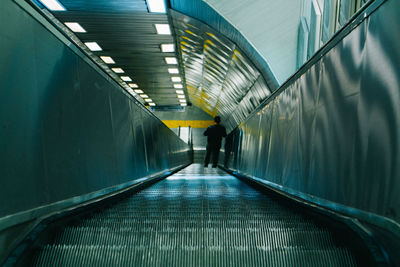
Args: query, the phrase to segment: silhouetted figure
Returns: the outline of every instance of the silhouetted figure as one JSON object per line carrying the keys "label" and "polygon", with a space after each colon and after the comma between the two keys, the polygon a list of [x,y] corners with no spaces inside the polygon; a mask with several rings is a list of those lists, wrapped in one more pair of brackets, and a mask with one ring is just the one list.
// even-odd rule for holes
{"label": "silhouetted figure", "polygon": [[214,168],[217,166],[218,162],[218,156],[221,146],[221,142],[223,137],[226,137],[226,130],[224,126],[220,125],[221,118],[217,115],[214,119],[214,120],[216,124],[208,127],[204,133],[205,136],[207,136],[207,146],[205,162],[205,167],[209,167],[208,166],[210,160],[210,156],[212,155],[213,161],[212,167]]}

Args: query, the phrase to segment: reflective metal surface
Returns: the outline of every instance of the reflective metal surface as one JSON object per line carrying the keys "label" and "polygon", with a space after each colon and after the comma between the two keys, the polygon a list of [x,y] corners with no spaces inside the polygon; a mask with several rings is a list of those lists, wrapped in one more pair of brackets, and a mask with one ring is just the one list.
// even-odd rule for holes
{"label": "reflective metal surface", "polygon": [[[219,33],[218,35],[222,35],[226,37],[238,46],[239,50],[244,51],[244,53],[261,73],[266,82],[268,88],[273,91],[278,88],[279,85],[274,73],[273,73],[269,64],[265,59],[257,48],[244,36],[242,32],[233,25],[231,21],[229,21],[215,9],[209,5],[208,1],[198,0],[169,0],[172,9],[188,16],[204,23]],[[253,6],[252,3],[243,2],[242,5]],[[236,6],[231,6],[234,8],[239,8]],[[247,18],[243,17],[244,21]]]}
{"label": "reflective metal surface", "polygon": [[212,116],[220,115],[227,129],[231,130],[244,120],[248,114],[256,108],[270,93],[270,91],[260,73],[238,48],[235,44],[206,25],[194,19],[181,14],[177,12],[171,11],[170,13],[172,17],[178,44],[180,50],[185,71],[185,77],[187,89],[191,102],[195,105],[200,107],[206,112]]}
{"label": "reflective metal surface", "polygon": [[[400,1],[387,1],[369,16],[360,14],[365,19],[360,25],[349,23],[348,28],[352,31],[312,65],[304,69],[296,76],[282,87],[282,92],[269,100],[239,128],[233,133],[234,143],[233,155],[229,164],[230,168],[251,176],[255,176],[273,183],[309,196],[318,198],[387,218],[396,222],[399,230],[400,216],[400,139],[400,89],[399,85],[400,71],[399,29],[400,19],[397,11],[400,7]],[[370,221],[374,220],[372,215]]]}
{"label": "reflective metal surface", "polygon": [[[1,25],[0,32],[0,152],[1,187],[0,195],[0,230],[3,222],[12,216],[28,210],[34,210],[47,205],[91,193],[190,163],[189,162],[189,147],[145,108],[108,77],[102,75],[85,60],[48,31],[44,26],[23,10],[12,0],[1,1],[0,8]],[[33,217],[44,215],[32,212]]]}
{"label": "reflective metal surface", "polygon": [[288,203],[282,204],[275,198],[254,189],[219,169],[203,168],[201,164],[194,164],[156,184],[107,207],[102,207],[68,221],[61,221],[50,227],[37,241],[25,258],[20,258],[18,266],[80,266],[89,263],[96,266],[340,266],[375,266],[371,255],[359,238],[346,227],[340,227],[323,220],[317,220],[315,215],[306,215]]}

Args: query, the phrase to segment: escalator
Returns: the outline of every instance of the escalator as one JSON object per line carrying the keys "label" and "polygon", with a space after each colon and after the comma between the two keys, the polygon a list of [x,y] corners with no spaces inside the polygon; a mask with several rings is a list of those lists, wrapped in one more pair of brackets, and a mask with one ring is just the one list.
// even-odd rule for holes
{"label": "escalator", "polygon": [[149,187],[123,198],[73,216],[64,216],[48,225],[18,258],[16,265],[21,266],[260,266],[375,266],[374,257],[362,239],[344,223],[336,222],[313,211],[306,210],[289,201],[283,201],[276,196],[255,188],[219,169],[204,168],[197,164],[193,164],[179,172]]}

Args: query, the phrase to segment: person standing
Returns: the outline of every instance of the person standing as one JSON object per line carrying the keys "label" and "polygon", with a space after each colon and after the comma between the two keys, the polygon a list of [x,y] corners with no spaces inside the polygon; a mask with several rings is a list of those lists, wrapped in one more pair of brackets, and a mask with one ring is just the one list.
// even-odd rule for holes
{"label": "person standing", "polygon": [[212,165],[213,168],[216,168],[218,163],[218,157],[221,146],[221,142],[223,137],[226,137],[226,130],[224,126],[220,125],[221,118],[217,115],[214,119],[215,125],[209,126],[204,133],[204,136],[207,136],[207,141],[206,154],[204,166],[207,167],[210,161],[210,156],[212,155],[213,160]]}

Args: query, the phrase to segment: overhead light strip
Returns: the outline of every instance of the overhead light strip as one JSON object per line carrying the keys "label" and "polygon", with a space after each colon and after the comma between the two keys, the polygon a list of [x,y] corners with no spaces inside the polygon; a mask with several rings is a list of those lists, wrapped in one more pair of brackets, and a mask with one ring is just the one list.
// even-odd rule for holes
{"label": "overhead light strip", "polygon": [[175,52],[174,44],[161,44],[161,51],[164,52]]}
{"label": "overhead light strip", "polygon": [[131,88],[138,88],[138,85],[135,83],[132,83],[128,84]]}
{"label": "overhead light strip", "polygon": [[147,5],[149,12],[156,13],[166,13],[166,8],[164,0],[146,0]]}
{"label": "overhead light strip", "polygon": [[112,68],[112,70],[116,73],[124,73],[124,70],[120,68]]}
{"label": "overhead light strip", "polygon": [[115,64],[115,62],[111,57],[107,56],[100,56],[100,57],[105,63],[110,64]]}
{"label": "overhead light strip", "polygon": [[120,77],[123,81],[127,81],[128,82],[133,80],[128,76],[122,76]]}
{"label": "overhead light strip", "polygon": [[52,11],[66,11],[66,8],[62,5],[56,0],[39,0],[46,8]]}
{"label": "overhead light strip", "polygon": [[174,57],[165,57],[165,60],[167,64],[177,64],[177,59]]}
{"label": "overhead light strip", "polygon": [[156,27],[157,34],[164,35],[170,35],[171,33],[170,27],[169,24],[155,24],[155,29]]}
{"label": "overhead light strip", "polygon": [[102,48],[95,42],[85,42],[84,44],[92,51],[102,51]]}
{"label": "overhead light strip", "polygon": [[79,23],[73,22],[65,22],[64,24],[70,29],[74,32],[79,33],[86,33],[86,31]]}
{"label": "overhead light strip", "polygon": [[181,82],[181,78],[177,76],[173,76],[175,77],[171,77],[171,81],[174,82]]}
{"label": "overhead light strip", "polygon": [[171,74],[179,74],[179,70],[176,68],[168,68],[168,72]]}

